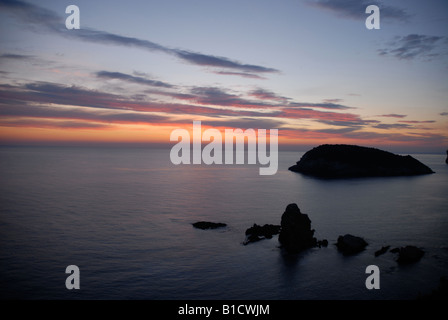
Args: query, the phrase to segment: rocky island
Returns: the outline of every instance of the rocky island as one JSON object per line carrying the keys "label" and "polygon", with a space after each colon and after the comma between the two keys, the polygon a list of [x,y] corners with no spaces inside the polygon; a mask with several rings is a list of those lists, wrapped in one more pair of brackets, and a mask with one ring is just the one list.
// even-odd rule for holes
{"label": "rocky island", "polygon": [[286,209],[281,218],[281,228],[279,236],[279,241],[284,249],[292,253],[297,253],[306,249],[318,246],[318,242],[314,235],[315,230],[311,229],[311,221],[307,214],[302,213],[296,203],[292,203],[287,206]]}
{"label": "rocky island", "polygon": [[431,169],[416,159],[409,155],[405,156],[398,155],[385,151],[374,148],[352,145],[327,145],[319,146],[305,153],[301,159],[294,165],[289,168],[289,170],[307,175],[323,178],[338,178],[371,177],[405,176],[429,174],[434,173]]}

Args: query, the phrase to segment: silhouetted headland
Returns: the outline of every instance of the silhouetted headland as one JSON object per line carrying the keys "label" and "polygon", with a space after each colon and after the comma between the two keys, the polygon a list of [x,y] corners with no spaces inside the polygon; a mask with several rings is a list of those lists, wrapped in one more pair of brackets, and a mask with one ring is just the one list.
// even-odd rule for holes
{"label": "silhouetted headland", "polygon": [[429,174],[434,173],[431,169],[416,159],[409,155],[405,156],[398,155],[385,151],[374,148],[352,145],[321,145],[305,153],[297,163],[289,168],[289,170],[312,176],[323,178],[337,178],[370,177],[405,176]]}
{"label": "silhouetted headland", "polygon": [[447,157],[445,161],[448,165],[448,150],[445,152],[447,153]]}

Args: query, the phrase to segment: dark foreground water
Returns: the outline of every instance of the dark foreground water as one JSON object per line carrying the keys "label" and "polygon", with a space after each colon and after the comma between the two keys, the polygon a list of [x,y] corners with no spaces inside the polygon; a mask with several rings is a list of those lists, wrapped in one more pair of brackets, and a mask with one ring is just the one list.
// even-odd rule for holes
{"label": "dark foreground water", "polygon": [[[280,152],[278,173],[272,176],[259,176],[257,165],[243,166],[173,166],[169,159],[169,150],[140,149],[46,148],[0,148],[0,298],[5,299],[293,299],[413,299],[436,288],[441,276],[448,276],[448,166],[443,155],[413,155],[433,169],[437,174],[414,177],[319,180],[288,171],[288,167],[301,158],[302,153]],[[318,239],[328,239],[330,245],[326,248],[316,248],[297,255],[286,254],[279,248],[278,237],[244,246],[245,230],[254,224],[280,224],[281,215],[288,204],[294,202],[309,216]],[[407,266],[397,265],[395,254],[389,252],[376,258],[373,253],[384,245],[399,246],[414,245],[424,248],[425,254],[421,261]],[[355,256],[345,257],[333,246],[338,236],[347,233],[362,236],[369,244],[366,250]],[[367,290],[365,284],[367,266],[372,264],[380,267],[380,290]],[[65,268],[69,265],[77,265],[80,270],[80,290],[67,290]],[[228,228],[206,231],[193,228],[191,223],[202,220],[228,223]]]}

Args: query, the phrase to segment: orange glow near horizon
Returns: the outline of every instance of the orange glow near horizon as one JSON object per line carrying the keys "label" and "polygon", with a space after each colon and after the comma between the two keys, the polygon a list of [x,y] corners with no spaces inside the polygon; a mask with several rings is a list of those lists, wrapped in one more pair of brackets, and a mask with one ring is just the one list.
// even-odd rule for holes
{"label": "orange glow near horizon", "polygon": [[[97,128],[86,128],[38,127],[21,126],[0,127],[0,143],[5,144],[49,143],[62,144],[84,143],[127,144],[137,143],[142,144],[155,144],[174,145],[177,141],[170,141],[170,134],[175,129],[184,129],[189,132],[191,141],[193,143],[193,123],[186,121],[182,123],[134,124],[114,124],[101,126]],[[367,139],[361,135],[353,138],[343,136],[343,134],[328,133],[310,130],[303,131],[288,129],[279,129],[278,145],[293,146],[329,144],[355,144],[375,146],[395,146],[418,147],[418,141],[393,140],[381,135],[375,136],[380,130],[371,131],[373,138]],[[225,129],[239,129],[221,126],[217,128],[201,123],[201,138],[204,131],[208,129],[217,129],[221,133],[223,143],[225,136]],[[269,129],[265,131],[268,142],[270,133]],[[256,135],[258,129],[254,128]],[[203,145],[209,144],[204,141]]]}

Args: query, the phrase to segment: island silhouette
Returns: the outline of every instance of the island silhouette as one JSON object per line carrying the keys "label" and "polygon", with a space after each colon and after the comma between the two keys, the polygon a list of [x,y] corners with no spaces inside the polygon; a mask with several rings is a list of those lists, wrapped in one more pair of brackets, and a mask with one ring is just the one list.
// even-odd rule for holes
{"label": "island silhouette", "polygon": [[289,168],[289,170],[307,175],[323,178],[339,178],[372,177],[405,176],[429,174],[434,173],[430,168],[411,156],[409,155],[404,156],[374,148],[354,145],[335,144],[335,145],[326,144],[316,147],[311,150],[307,151],[297,163]]}

